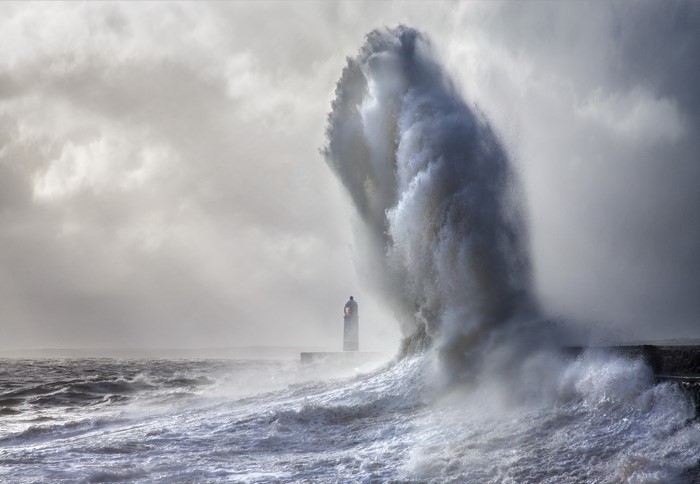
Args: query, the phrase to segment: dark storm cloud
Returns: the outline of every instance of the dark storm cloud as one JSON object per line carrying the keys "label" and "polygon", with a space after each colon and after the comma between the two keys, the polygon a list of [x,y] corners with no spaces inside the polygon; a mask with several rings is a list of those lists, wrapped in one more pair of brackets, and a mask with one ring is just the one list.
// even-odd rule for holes
{"label": "dark storm cloud", "polygon": [[604,176],[593,177],[602,181],[604,191],[591,208],[592,229],[602,239],[612,284],[606,289],[611,296],[621,319],[639,323],[657,337],[673,334],[697,336],[700,308],[700,218],[696,215],[700,204],[700,109],[700,64],[691,60],[700,56],[700,5],[693,2],[642,2],[632,9],[618,3],[613,11],[612,38],[619,50],[611,66],[614,89],[624,92],[643,90],[660,105],[672,106],[679,121],[677,129],[671,125],[676,121],[660,116],[652,121],[657,132],[674,134],[657,138],[637,139],[638,145],[625,147],[610,163],[618,166],[608,176],[618,183],[606,183]]}
{"label": "dark storm cloud", "polygon": [[609,4],[575,2],[571,3],[510,4],[486,15],[491,40],[496,43],[518,87],[512,88],[515,107],[503,110],[518,117],[520,156],[528,188],[534,236],[534,253],[541,295],[552,311],[600,322],[622,337],[652,337],[697,336],[700,282],[700,217],[696,217],[700,201],[700,124],[700,64],[691,61],[700,55],[700,7],[695,2],[613,2]]}
{"label": "dark storm cloud", "polygon": [[619,64],[619,72],[614,71],[619,77],[620,83],[627,84],[637,82],[650,85],[659,95],[676,99],[683,110],[693,118],[696,124],[700,121],[700,89],[700,64],[692,61],[700,51],[700,6],[695,2],[683,1],[657,2],[645,1],[627,13],[621,4],[616,20],[616,26],[621,46],[621,56],[626,61]]}

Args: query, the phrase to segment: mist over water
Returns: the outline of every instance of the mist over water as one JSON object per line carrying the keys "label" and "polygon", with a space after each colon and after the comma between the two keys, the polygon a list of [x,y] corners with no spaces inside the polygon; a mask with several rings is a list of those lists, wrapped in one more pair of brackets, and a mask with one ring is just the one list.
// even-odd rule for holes
{"label": "mist over water", "polygon": [[349,59],[337,86],[327,131],[326,160],[348,190],[367,231],[366,265],[378,273],[379,285],[401,320],[406,349],[421,348],[436,339],[444,356],[460,360],[465,352],[494,328],[514,319],[531,317],[535,305],[529,295],[530,271],[519,187],[506,152],[483,114],[467,104],[433,55],[428,38],[412,28],[371,31],[357,56]]}

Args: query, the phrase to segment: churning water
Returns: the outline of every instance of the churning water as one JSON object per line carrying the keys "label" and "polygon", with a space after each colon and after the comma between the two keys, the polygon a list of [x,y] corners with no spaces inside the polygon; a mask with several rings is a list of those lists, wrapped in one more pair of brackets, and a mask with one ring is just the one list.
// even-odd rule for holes
{"label": "churning water", "polygon": [[[443,386],[428,355],[409,357],[364,374],[334,378],[327,368],[301,366],[296,362],[150,360],[2,360],[0,380],[0,480],[6,482],[256,482],[276,481],[365,482],[373,481],[554,482],[686,482],[699,456],[700,429],[690,397],[672,384],[655,385],[643,363],[590,353],[566,364],[555,353],[529,358],[518,376],[507,384],[495,379],[455,386]],[[565,371],[546,370],[556,364]]]}

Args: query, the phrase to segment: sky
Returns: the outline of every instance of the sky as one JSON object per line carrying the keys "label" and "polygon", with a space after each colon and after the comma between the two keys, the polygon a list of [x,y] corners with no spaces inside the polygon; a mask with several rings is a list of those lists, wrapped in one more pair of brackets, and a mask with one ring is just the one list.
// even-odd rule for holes
{"label": "sky", "polygon": [[359,226],[349,198],[320,155],[334,88],[348,56],[355,55],[370,30],[405,24],[423,31],[468,104],[483,112],[506,145],[523,185],[535,284],[533,289],[545,314],[630,339],[700,337],[700,63],[700,5],[695,2],[363,2],[262,1],[201,3],[0,3],[0,243],[0,349],[100,347],[212,347],[258,345],[340,347],[343,304],[352,293],[360,304],[363,347],[377,349],[395,348],[401,335],[391,312],[366,283],[373,275],[355,268],[360,248],[353,234]]}

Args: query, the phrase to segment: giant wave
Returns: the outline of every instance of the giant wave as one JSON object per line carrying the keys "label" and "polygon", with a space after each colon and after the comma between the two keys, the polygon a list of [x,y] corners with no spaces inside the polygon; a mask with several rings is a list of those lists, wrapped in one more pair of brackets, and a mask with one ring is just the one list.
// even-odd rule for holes
{"label": "giant wave", "polygon": [[489,330],[531,313],[534,305],[529,293],[530,271],[527,254],[527,239],[517,181],[507,154],[484,115],[467,104],[435,58],[426,37],[412,28],[400,27],[371,32],[357,56],[349,59],[338,83],[327,130],[328,144],[324,152],[327,161],[347,189],[368,231],[368,264],[379,269],[380,289],[396,311],[405,336],[404,350],[421,349],[437,339],[444,357],[460,364],[472,346],[488,335]]}

